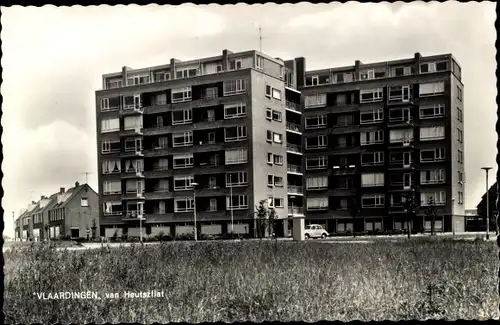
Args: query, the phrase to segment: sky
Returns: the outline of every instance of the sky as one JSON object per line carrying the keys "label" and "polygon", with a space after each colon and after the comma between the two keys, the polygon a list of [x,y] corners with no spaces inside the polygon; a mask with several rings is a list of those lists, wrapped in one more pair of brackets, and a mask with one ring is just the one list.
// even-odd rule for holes
{"label": "sky", "polygon": [[60,187],[71,188],[76,181],[85,182],[85,172],[89,172],[88,183],[97,191],[97,158],[95,108],[95,90],[102,88],[101,74],[121,71],[122,66],[138,68],[169,63],[171,58],[187,60],[218,55],[226,48],[232,51],[259,50],[258,26],[262,28],[262,51],[271,56],[286,59],[305,56],[307,70],[352,65],[356,59],[365,63],[412,57],[416,51],[425,56],[451,52],[462,66],[462,81],[465,85],[464,128],[466,184],[466,208],[475,208],[485,189],[484,165],[495,167],[496,143],[495,123],[496,117],[495,4],[491,2],[474,2],[462,3],[450,1],[443,3],[347,3],[324,4],[204,5],[163,6],[159,5],[43,7],[2,7],[1,24],[3,83],[0,90],[3,97],[2,138],[4,158],[2,165],[4,197],[2,203],[5,213],[5,235],[13,234],[12,210],[16,215],[33,200],[57,192]]}

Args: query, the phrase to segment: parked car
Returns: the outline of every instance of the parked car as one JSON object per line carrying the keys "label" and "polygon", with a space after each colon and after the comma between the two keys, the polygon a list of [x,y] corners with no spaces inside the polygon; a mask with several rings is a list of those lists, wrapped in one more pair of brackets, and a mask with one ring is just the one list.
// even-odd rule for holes
{"label": "parked car", "polygon": [[324,239],[329,236],[328,232],[320,225],[316,224],[310,224],[312,225],[307,225],[305,229],[305,237],[306,239],[313,238],[320,238]]}

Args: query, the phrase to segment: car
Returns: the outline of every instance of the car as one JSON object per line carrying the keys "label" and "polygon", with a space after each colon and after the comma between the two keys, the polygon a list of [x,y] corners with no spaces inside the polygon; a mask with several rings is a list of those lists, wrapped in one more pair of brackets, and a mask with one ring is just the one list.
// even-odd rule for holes
{"label": "car", "polygon": [[306,239],[313,238],[320,238],[324,239],[329,236],[328,232],[320,225],[316,224],[310,224],[312,225],[307,225],[305,229],[305,237]]}

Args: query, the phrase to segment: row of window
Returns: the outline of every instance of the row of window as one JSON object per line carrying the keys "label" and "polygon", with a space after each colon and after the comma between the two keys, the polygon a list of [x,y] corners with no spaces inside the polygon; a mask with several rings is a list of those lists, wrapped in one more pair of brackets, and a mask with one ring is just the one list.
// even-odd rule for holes
{"label": "row of window", "polygon": [[[431,149],[420,149],[420,162],[431,162],[446,160],[445,152],[445,148],[435,148]],[[372,153],[363,153],[361,156],[361,165],[366,166],[381,165],[385,163],[384,156],[384,152],[374,152]],[[328,167],[328,156],[324,155],[322,156],[306,157],[306,170],[325,169]],[[390,162],[392,164],[397,164],[401,163],[409,166],[412,161],[412,154],[408,152],[406,153],[391,153]],[[343,166],[347,166],[347,161],[344,162]]]}
{"label": "row of window", "polygon": [[283,181],[283,177],[269,174],[268,177],[267,185],[270,187],[276,186],[277,187],[283,187],[284,185]]}
{"label": "row of window", "polygon": [[[409,84],[405,86],[392,86],[387,88],[387,98],[389,102],[393,101],[402,102],[409,102],[413,96],[412,88]],[[444,94],[445,89],[445,85],[444,81],[438,81],[440,82],[424,83],[419,85],[419,97],[426,97]],[[384,100],[383,87],[376,87],[378,88],[366,89],[360,89],[359,99],[360,103],[370,103]],[[304,96],[304,105],[306,109],[311,108],[325,107],[327,104],[327,97],[326,93],[319,93],[317,94]],[[346,104],[346,96],[337,96],[337,105],[341,105]]]}
{"label": "row of window", "polygon": [[[420,200],[421,206],[428,206],[432,204],[439,205],[446,204],[446,192],[441,190],[437,190],[433,191],[420,192]],[[367,194],[361,196],[361,208],[385,208],[385,194]],[[308,211],[323,210],[329,209],[329,197],[316,197],[314,198],[307,198],[306,205]],[[391,199],[391,206],[401,206],[401,201],[392,196]],[[341,200],[340,209],[347,209],[348,205],[347,200]]]}
{"label": "row of window", "polygon": [[[355,80],[371,80],[390,77],[408,76],[414,74],[413,66],[408,65],[404,66],[393,66],[388,69],[384,66],[374,68],[362,69],[359,72],[359,77],[355,78],[354,76],[354,72],[337,72],[306,76],[306,86],[313,86],[325,84],[336,84],[352,82]],[[423,74],[447,71],[448,69],[448,61],[438,61],[434,62],[421,63],[419,69],[419,73]]]}

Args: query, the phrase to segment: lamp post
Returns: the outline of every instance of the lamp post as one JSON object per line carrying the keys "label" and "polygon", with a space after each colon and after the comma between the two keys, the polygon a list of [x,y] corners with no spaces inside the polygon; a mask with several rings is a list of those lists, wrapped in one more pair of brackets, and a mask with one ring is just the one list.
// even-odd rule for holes
{"label": "lamp post", "polygon": [[233,204],[233,190],[232,175],[230,174],[229,173],[230,191],[230,204],[231,222],[231,234],[234,234],[234,219]]}
{"label": "lamp post", "polygon": [[489,209],[490,211],[489,202],[489,193],[488,176],[488,172],[493,168],[491,167],[482,167],[481,169],[485,171],[486,177],[486,221],[486,238],[488,241],[489,237]]}
{"label": "lamp post", "polygon": [[197,221],[196,202],[196,191],[195,187],[199,185],[198,183],[192,182],[191,185],[193,189],[193,206],[194,210],[193,214],[194,220],[194,240],[197,241]]}
{"label": "lamp post", "polygon": [[[293,201],[294,201],[296,197],[292,195],[292,196],[289,197],[289,199],[291,203],[291,214],[292,228],[293,226],[294,212]],[[288,235],[288,228],[286,230]]]}

